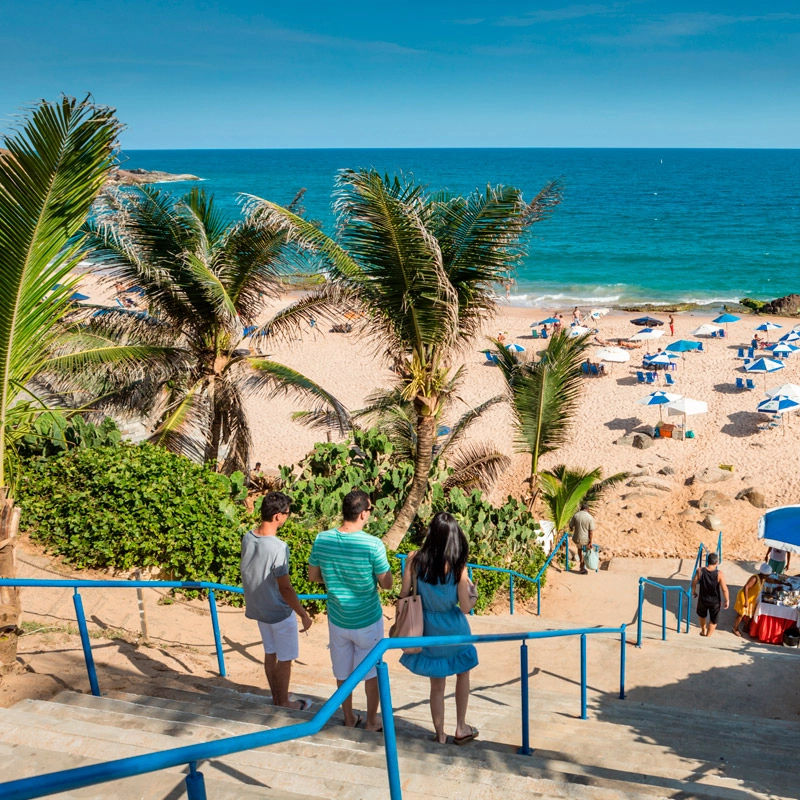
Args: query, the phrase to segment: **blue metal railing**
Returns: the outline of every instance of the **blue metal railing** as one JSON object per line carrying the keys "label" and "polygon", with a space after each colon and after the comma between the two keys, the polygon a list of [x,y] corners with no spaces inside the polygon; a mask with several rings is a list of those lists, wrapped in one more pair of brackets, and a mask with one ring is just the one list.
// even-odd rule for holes
{"label": "blue metal railing", "polygon": [[594,628],[569,630],[460,636],[414,637],[381,640],[311,719],[302,723],[206,742],[8,782],[0,784],[0,796],[5,800],[25,800],[175,767],[189,766],[186,784],[188,800],[206,800],[203,774],[197,770],[198,762],[317,734],[340,705],[353,691],[371,669],[376,665],[383,727],[390,800],[402,800],[402,796],[394,719],[388,670],[383,655],[390,649],[426,646],[435,647],[520,641],[520,675],[522,727],[520,753],[528,756],[531,752],[529,737],[529,680],[527,640],[580,636],[581,683],[581,719],[587,719],[587,682],[586,643],[588,635],[617,634],[620,640],[620,700],[625,698],[626,625],[615,628]]}
{"label": "blue metal railing", "polygon": [[[175,588],[207,591],[219,673],[221,677],[227,677],[217,611],[216,591],[224,591],[243,594],[243,588],[210,582],[182,581],[106,580],[47,579],[1,578],[0,586],[63,588],[72,588],[77,623],[92,695],[101,696],[82,599],[79,588]],[[301,600],[327,600],[327,594],[306,594],[297,596]]]}
{"label": "blue metal railing", "polygon": [[[536,584],[537,590],[537,616],[540,616],[541,604],[541,581],[553,559],[563,544],[565,552],[565,562],[566,570],[570,571],[568,544],[568,533],[564,533],[558,541],[543,565],[534,577],[527,576],[512,569],[469,563],[467,565],[469,577],[472,581],[473,570],[481,570],[491,572],[508,574],[509,578],[509,592],[510,614],[515,615],[515,578],[521,580]],[[401,576],[404,574],[407,554],[395,554],[401,565]],[[474,614],[474,610],[469,613]]]}

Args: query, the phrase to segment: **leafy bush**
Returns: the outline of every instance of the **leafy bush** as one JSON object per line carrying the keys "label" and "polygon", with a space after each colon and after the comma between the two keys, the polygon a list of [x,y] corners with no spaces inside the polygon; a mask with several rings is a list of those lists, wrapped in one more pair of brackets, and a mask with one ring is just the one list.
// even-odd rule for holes
{"label": "leafy bush", "polygon": [[762,301],[750,298],[743,298],[740,300],[740,304],[757,312],[761,310],[766,304],[766,301]]}
{"label": "leafy bush", "polygon": [[98,425],[91,423],[78,414],[69,415],[61,411],[53,410],[40,415],[33,424],[32,429],[20,439],[18,447],[19,458],[50,457],[77,448],[91,448],[118,445],[121,441],[121,435],[113,418],[107,417]]}

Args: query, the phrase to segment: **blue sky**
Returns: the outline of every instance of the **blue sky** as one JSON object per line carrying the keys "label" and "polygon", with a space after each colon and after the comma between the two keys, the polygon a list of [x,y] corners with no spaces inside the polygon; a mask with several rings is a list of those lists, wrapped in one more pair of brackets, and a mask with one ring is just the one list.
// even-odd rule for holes
{"label": "blue sky", "polygon": [[97,101],[115,106],[127,128],[122,141],[126,148],[414,147],[798,147],[800,137],[800,2],[777,2],[583,2],[382,2],[192,2],[188,0],[68,0],[6,3],[0,13],[0,126],[20,107],[38,98],[92,92]]}

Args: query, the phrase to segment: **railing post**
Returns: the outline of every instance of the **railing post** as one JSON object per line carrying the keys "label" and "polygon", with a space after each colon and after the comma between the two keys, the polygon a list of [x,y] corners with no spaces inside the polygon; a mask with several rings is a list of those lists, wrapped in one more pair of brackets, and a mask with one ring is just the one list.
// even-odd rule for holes
{"label": "railing post", "polygon": [[514,575],[510,573],[509,576],[510,598],[510,615],[514,615]]}
{"label": "railing post", "polygon": [[569,540],[567,536],[564,540],[565,558],[565,567],[566,571],[570,571],[569,552]]}
{"label": "railing post", "polygon": [[540,616],[541,596],[541,578],[539,578],[536,583],[537,585],[537,616]]}
{"label": "railing post", "polygon": [[190,771],[185,780],[187,795],[187,800],[207,800],[207,797],[204,782],[203,774],[197,771],[197,761],[189,763]]}
{"label": "railing post", "polygon": [[644,586],[643,581],[640,577],[639,584],[639,597],[638,602],[637,625],[637,638],[636,647],[641,649],[642,643],[642,621]]}
{"label": "railing post", "polygon": [[666,625],[667,592],[662,588],[662,641],[666,641],[667,636]]}
{"label": "railing post", "polygon": [[687,605],[686,616],[685,633],[689,634],[690,626],[690,621],[692,606],[692,596],[691,589],[686,590],[686,595]]}
{"label": "railing post", "polygon": [[522,743],[517,752],[522,755],[531,755],[532,751],[529,745],[529,685],[528,654],[527,643],[523,640],[520,646],[520,676],[521,698],[521,723]]}
{"label": "railing post", "polygon": [[100,696],[100,692],[86,621],[81,597],[76,586],[74,589],[73,600],[76,616],[81,642],[92,696]]}
{"label": "railing post", "polygon": [[[473,574],[472,567],[469,566],[467,567],[468,571],[468,577],[471,583],[472,581],[473,583]],[[474,607],[470,610],[469,615],[474,615]]]}
{"label": "railing post", "polygon": [[388,668],[382,657],[376,666],[378,682],[383,729],[384,741],[390,796],[391,800],[402,800],[402,793],[400,781],[399,765],[396,742],[396,734],[394,721]]}
{"label": "railing post", "polygon": [[678,594],[679,594],[679,604],[677,619],[677,625],[676,632],[680,633],[681,626],[683,618],[683,601],[684,593],[681,589]]}
{"label": "railing post", "polygon": [[581,720],[587,720],[587,675],[586,652],[586,634],[581,634],[580,641],[581,675]]}
{"label": "railing post", "polygon": [[620,642],[621,649],[620,654],[620,688],[619,699],[625,699],[625,682],[626,660],[626,648],[627,644],[626,639],[626,626],[624,623],[621,627]]}
{"label": "railing post", "polygon": [[723,559],[722,550],[722,531],[719,531],[718,537],[717,550],[719,564],[721,564]]}
{"label": "railing post", "polygon": [[226,670],[219,626],[215,594],[214,589],[209,590],[208,598],[213,630],[219,673],[221,677],[226,677]]}
{"label": "railing post", "polygon": [[400,574],[401,580],[404,575],[406,562],[406,558],[407,558],[405,554],[397,554],[397,557],[400,562],[400,568],[401,566]]}

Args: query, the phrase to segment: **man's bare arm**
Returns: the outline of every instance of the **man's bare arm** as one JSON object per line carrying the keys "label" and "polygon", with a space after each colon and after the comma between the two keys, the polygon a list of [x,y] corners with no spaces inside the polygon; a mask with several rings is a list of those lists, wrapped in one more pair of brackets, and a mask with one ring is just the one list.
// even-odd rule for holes
{"label": "man's bare arm", "polygon": [[310,581],[316,583],[320,584],[324,584],[324,580],[322,576],[321,570],[319,566],[315,566],[309,565],[308,570],[308,577]]}
{"label": "man's bare arm", "polygon": [[393,585],[393,576],[391,570],[377,576],[377,580],[378,584],[382,589],[387,590],[391,589]]}

